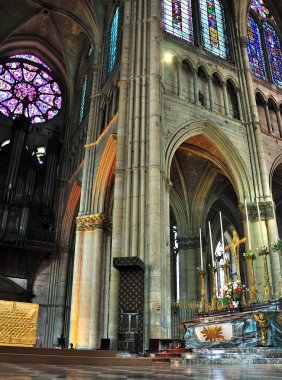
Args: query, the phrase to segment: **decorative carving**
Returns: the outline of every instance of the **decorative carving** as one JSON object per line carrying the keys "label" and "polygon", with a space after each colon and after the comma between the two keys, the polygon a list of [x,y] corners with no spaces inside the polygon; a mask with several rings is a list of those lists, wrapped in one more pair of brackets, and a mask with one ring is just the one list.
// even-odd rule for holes
{"label": "decorative carving", "polygon": [[221,326],[212,326],[210,327],[204,327],[202,331],[201,329],[201,335],[202,333],[205,338],[205,340],[210,342],[221,341],[225,340],[224,337],[223,333],[222,328]]}
{"label": "decorative carving", "polygon": [[[273,219],[274,218],[272,202],[260,202],[259,205],[260,215],[260,219],[263,220]],[[249,221],[254,222],[258,221],[259,220],[257,203],[247,203]],[[238,209],[239,209],[240,216],[243,222],[246,220],[246,213],[245,206],[244,204],[240,204]]]}
{"label": "decorative carving", "polygon": [[96,214],[94,215],[89,215],[78,217],[77,216],[76,223],[76,232],[92,232],[96,230],[105,230],[108,228],[109,224],[108,220],[104,214]]}
{"label": "decorative carving", "polygon": [[192,236],[185,236],[179,237],[179,246],[180,250],[182,248],[195,249],[200,247],[200,240],[199,235],[196,235]]}
{"label": "decorative carving", "polygon": [[0,345],[17,346],[34,346],[35,342],[36,329],[38,313],[38,309],[39,305],[35,304],[20,302],[0,301]]}
{"label": "decorative carving", "polygon": [[261,338],[261,342],[263,345],[266,344],[267,340],[267,329],[269,326],[269,320],[270,316],[264,314],[264,313],[260,313],[258,314],[254,314],[254,317],[255,319],[260,332]]}

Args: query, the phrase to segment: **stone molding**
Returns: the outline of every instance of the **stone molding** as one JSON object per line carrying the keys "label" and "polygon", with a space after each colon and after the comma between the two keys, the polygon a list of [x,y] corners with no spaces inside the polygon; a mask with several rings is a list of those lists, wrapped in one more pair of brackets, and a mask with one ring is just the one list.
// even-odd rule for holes
{"label": "stone molding", "polygon": [[107,218],[104,214],[96,214],[92,215],[88,215],[82,216],[76,218],[76,232],[92,232],[98,230],[103,230],[103,231],[107,230],[109,226],[109,222]]}
{"label": "stone molding", "polygon": [[[269,202],[259,202],[260,220],[265,220],[274,219],[273,206],[272,202],[267,201]],[[254,222],[259,221],[258,210],[257,204],[255,203],[248,203],[247,205],[248,213],[248,217],[250,222]],[[240,203],[239,207],[239,211],[242,221],[246,221],[246,212],[245,205]]]}

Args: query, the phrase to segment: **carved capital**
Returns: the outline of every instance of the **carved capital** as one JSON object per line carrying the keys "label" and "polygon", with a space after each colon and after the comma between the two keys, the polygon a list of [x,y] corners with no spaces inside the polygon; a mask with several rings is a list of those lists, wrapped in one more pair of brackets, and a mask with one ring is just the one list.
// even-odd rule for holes
{"label": "carved capital", "polygon": [[[263,220],[273,219],[274,218],[273,207],[272,202],[259,202],[258,206],[257,203],[249,203],[247,204],[248,214],[249,221],[254,222],[258,221],[259,219],[258,211],[259,209],[260,215],[260,219]],[[239,207],[239,211],[242,221],[246,221],[246,212],[245,205],[240,203]]]}
{"label": "carved capital", "polygon": [[179,248],[182,249],[195,249],[200,247],[200,240],[199,235],[194,235],[192,236],[185,236],[179,237]]}
{"label": "carved capital", "polygon": [[109,222],[105,215],[103,214],[97,214],[93,215],[89,215],[77,217],[76,222],[76,232],[92,232],[98,230],[106,230],[109,226]]}

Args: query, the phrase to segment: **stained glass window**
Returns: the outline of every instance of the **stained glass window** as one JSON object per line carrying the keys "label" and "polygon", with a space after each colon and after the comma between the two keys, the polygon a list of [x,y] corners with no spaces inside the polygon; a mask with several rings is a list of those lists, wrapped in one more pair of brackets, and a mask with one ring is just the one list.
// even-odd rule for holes
{"label": "stained glass window", "polygon": [[251,5],[251,9],[253,10],[261,16],[261,17],[266,18],[270,16],[270,12],[268,8],[265,6],[264,1],[265,0],[252,0]]}
{"label": "stained glass window", "polygon": [[111,27],[110,36],[110,42],[109,55],[108,70],[109,74],[114,68],[116,62],[117,56],[117,49],[118,35],[119,15],[119,8],[116,8]]}
{"label": "stained glass window", "polygon": [[214,54],[223,58],[228,58],[229,54],[226,26],[224,11],[222,4],[219,0],[199,0],[200,12],[200,18],[201,22],[202,30],[203,43],[205,48],[210,51]]}
{"label": "stained glass window", "polygon": [[250,16],[248,17],[247,32],[247,48],[250,65],[252,73],[259,77],[263,79],[267,79],[265,65],[265,61],[260,34],[259,27],[256,21]]}
{"label": "stained glass window", "polygon": [[22,54],[12,56],[0,65],[0,112],[3,116],[14,118],[24,112],[25,116],[30,118],[31,123],[42,123],[55,117],[61,108],[62,102],[61,91],[57,82],[53,79],[51,70],[47,65],[34,55],[26,54]]}
{"label": "stained glass window", "polygon": [[194,35],[193,28],[192,11],[191,0],[162,0],[162,25],[163,29],[172,34],[190,43],[194,43]]}
{"label": "stained glass window", "polygon": [[79,112],[79,122],[80,124],[84,116],[85,108],[85,102],[87,86],[87,74],[86,74],[83,81],[82,85],[81,96],[81,100]]}
{"label": "stained glass window", "polygon": [[273,80],[276,85],[280,87],[282,87],[282,57],[279,38],[273,26],[266,22],[264,22],[263,25],[264,35],[269,59],[272,75]]}

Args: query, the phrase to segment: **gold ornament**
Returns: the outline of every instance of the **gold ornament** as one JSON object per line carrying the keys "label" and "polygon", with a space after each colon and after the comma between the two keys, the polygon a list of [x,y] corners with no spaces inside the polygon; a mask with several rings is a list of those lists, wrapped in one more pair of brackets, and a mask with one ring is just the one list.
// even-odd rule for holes
{"label": "gold ornament", "polygon": [[209,327],[204,327],[202,331],[201,329],[201,334],[204,335],[206,341],[208,341],[212,342],[225,340],[224,337],[221,326],[213,326]]}

